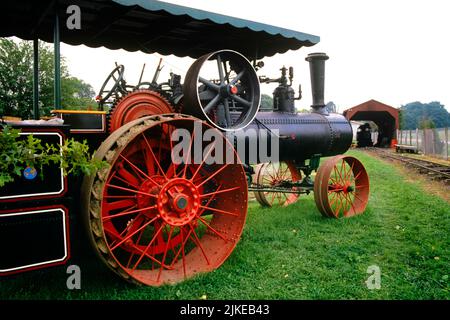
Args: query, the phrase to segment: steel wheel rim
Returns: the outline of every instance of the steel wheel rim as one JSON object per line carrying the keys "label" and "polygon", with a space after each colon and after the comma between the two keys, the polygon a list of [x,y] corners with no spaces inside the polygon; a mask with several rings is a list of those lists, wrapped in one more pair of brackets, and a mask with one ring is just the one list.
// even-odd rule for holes
{"label": "steel wheel rim", "polygon": [[[256,172],[256,180],[259,185],[274,185],[282,181],[290,180],[294,182],[301,180],[301,173],[296,168],[293,162],[289,161],[278,163],[275,167],[273,163],[266,163],[258,165]],[[271,192],[255,191],[254,194],[257,201],[263,206],[271,207],[277,205],[287,206],[297,201],[299,197],[299,194],[295,193]],[[294,186],[291,190],[295,190]]]}
{"label": "steel wheel rim", "polygon": [[[104,177],[103,188],[101,179],[94,179],[91,196],[85,197],[91,221],[90,225],[95,246],[103,261],[112,269],[126,279],[146,285],[157,286],[167,283],[176,283],[197,274],[214,270],[224,262],[237,244],[245,222],[247,207],[246,176],[241,164],[216,165],[209,166],[204,163],[184,167],[182,163],[178,168],[153,152],[155,157],[150,154],[154,144],[149,140],[158,128],[170,131],[171,127],[183,123],[199,121],[193,118],[174,115],[161,117],[147,117],[134,122],[142,125],[128,127],[123,135],[118,133],[113,137],[118,143],[127,135],[134,141],[149,142],[145,163],[133,163],[134,158],[128,159],[131,143],[125,143],[113,158],[108,159],[108,147],[102,151],[111,166],[108,171],[96,174]],[[125,208],[110,210],[111,204],[118,206],[114,201],[123,201],[119,197],[128,197],[133,194],[142,195],[137,209],[122,210]],[[119,162],[129,171],[134,171],[133,175],[142,174],[140,188],[130,192],[137,181],[128,174],[120,173],[121,179],[116,179],[114,175],[118,172]],[[128,227],[134,223],[126,220],[128,216],[137,219],[139,215],[147,220],[130,232]],[[124,220],[115,224],[116,236],[105,221]],[[143,164],[153,166],[154,172],[149,172],[145,178]],[[100,205],[100,212],[95,212],[95,205]],[[102,191],[101,196],[97,195],[99,187]],[[179,211],[175,215],[173,204]],[[117,237],[117,233],[122,233],[121,239]],[[145,244],[146,249],[136,245]],[[177,194],[172,197],[173,189]],[[147,162],[152,157],[153,163]],[[149,119],[160,119],[153,122]],[[102,199],[95,204],[97,198]],[[163,141],[163,136],[157,142]],[[160,160],[159,166],[155,160]],[[204,122],[203,127],[208,127]],[[146,229],[150,236],[146,235]]]}
{"label": "steel wheel rim", "polygon": [[314,186],[314,195],[316,204],[319,210],[324,216],[337,218],[344,217],[349,217],[363,213],[367,205],[369,196],[369,177],[362,163],[354,157],[341,155],[329,159],[322,164],[317,173]]}

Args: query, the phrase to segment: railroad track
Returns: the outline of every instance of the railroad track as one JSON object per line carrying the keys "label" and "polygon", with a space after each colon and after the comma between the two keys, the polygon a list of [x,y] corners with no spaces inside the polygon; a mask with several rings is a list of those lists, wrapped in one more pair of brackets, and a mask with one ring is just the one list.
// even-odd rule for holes
{"label": "railroad track", "polygon": [[390,150],[383,149],[377,148],[367,148],[369,152],[372,152],[383,158],[387,158],[393,160],[399,161],[406,164],[408,166],[417,169],[419,173],[426,174],[432,179],[444,181],[445,183],[450,184],[450,166],[430,161],[419,159],[412,158],[408,156],[395,154]]}

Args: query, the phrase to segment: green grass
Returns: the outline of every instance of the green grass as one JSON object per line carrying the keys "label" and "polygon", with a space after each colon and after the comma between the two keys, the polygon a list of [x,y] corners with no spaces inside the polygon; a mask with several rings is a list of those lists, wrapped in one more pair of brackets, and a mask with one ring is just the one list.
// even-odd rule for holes
{"label": "green grass", "polygon": [[[449,275],[450,257],[450,205],[441,198],[427,194],[419,183],[406,182],[399,172],[391,166],[361,152],[351,151],[366,165],[371,181],[371,194],[369,204],[365,214],[353,218],[336,220],[322,218],[315,206],[313,195],[304,196],[295,204],[285,208],[263,209],[253,202],[250,206],[247,221],[242,238],[230,258],[217,270],[176,285],[157,288],[132,286],[122,281],[93,259],[77,261],[82,271],[82,290],[66,290],[66,267],[53,268],[0,279],[0,299],[198,299],[205,294],[208,299],[450,299]],[[367,267],[375,264],[381,268],[381,290],[369,290],[365,283],[368,276]]]}

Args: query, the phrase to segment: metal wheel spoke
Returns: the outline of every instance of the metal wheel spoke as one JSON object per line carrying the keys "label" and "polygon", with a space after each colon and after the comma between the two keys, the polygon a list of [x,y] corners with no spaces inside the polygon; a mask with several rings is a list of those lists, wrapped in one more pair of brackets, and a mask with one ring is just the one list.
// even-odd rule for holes
{"label": "metal wheel spoke", "polygon": [[170,226],[168,239],[167,242],[166,246],[162,260],[162,263],[158,274],[157,281],[159,281],[165,262],[168,250],[170,243],[171,237],[173,232],[173,228],[174,227]]}
{"label": "metal wheel spoke", "polygon": [[[171,264],[171,267],[173,267],[177,261],[179,255],[180,255],[181,252],[183,256],[185,255],[184,251],[185,247],[186,244],[192,231],[190,229],[186,236],[184,236],[184,231],[183,233],[184,227],[180,227],[180,231],[181,237],[182,238],[181,245],[174,257]],[[185,269],[185,265],[183,267],[183,269]],[[185,261],[182,263],[185,264]]]}
{"label": "metal wheel spoke", "polygon": [[207,103],[207,104],[204,108],[204,112],[207,113],[210,111],[211,111],[212,108],[217,106],[221,99],[221,97],[218,93],[212,100]]}
{"label": "metal wheel spoke", "polygon": [[347,216],[349,212],[352,207],[352,203],[351,199],[350,199],[348,194],[345,194],[344,197],[346,200],[346,205],[345,207],[344,216]]}
{"label": "metal wheel spoke", "polygon": [[167,175],[166,177],[165,173],[160,164],[160,162],[156,157],[156,156],[153,151],[151,146],[147,139],[147,138],[143,133],[141,134],[144,139],[145,143],[146,143],[147,147],[146,149],[148,150],[156,164],[158,168],[158,172],[161,172],[165,179],[167,180]]}
{"label": "metal wheel spoke", "polygon": [[357,175],[355,175],[351,182],[354,183],[356,183],[356,181],[358,178],[363,172],[362,170],[360,171],[359,171]]}
{"label": "metal wheel spoke", "polygon": [[348,173],[348,178],[346,175],[346,179],[347,181],[351,180],[351,176],[353,172],[354,164],[354,162],[352,162],[352,164]]}
{"label": "metal wheel spoke", "polygon": [[350,204],[352,208],[354,213],[356,212],[356,210],[353,204],[354,200],[350,200]]}
{"label": "metal wheel spoke", "polygon": [[156,195],[140,191],[119,186],[111,184],[112,183],[107,183],[106,186],[112,188],[116,189],[130,192],[138,194],[140,194],[155,198],[159,198]]}
{"label": "metal wheel spoke", "polygon": [[209,101],[215,98],[218,93],[217,91],[212,90],[208,88],[209,89],[207,89],[203,91],[199,92],[199,97],[200,101]]}
{"label": "metal wheel spoke", "polygon": [[205,78],[199,77],[199,81],[204,84],[204,85],[210,89],[215,90],[213,91],[219,92],[220,88],[221,87],[217,85],[210,81],[206,79]]}
{"label": "metal wheel spoke", "polygon": [[[129,268],[133,258],[134,258],[135,254],[133,251],[131,251],[130,256],[127,263],[126,268]],[[144,229],[139,233],[138,238],[135,242],[136,246],[138,246],[142,237],[143,233],[144,233],[145,229]],[[121,233],[121,237],[123,236]]]}
{"label": "metal wheel spoke", "polygon": [[346,172],[346,162],[343,160],[341,160],[341,171],[340,169],[341,175],[341,181],[344,185],[345,182]]}
{"label": "metal wheel spoke", "polygon": [[245,70],[242,71],[238,74],[237,75],[232,81],[231,79],[231,84],[234,85],[240,80],[245,73]]}
{"label": "metal wheel spoke", "polygon": [[273,205],[275,199],[275,195],[273,193],[271,194],[270,195],[271,199],[270,204],[270,206],[274,206]]}
{"label": "metal wheel spoke", "polygon": [[335,216],[338,217],[342,206],[342,199],[340,194],[337,194],[338,198],[339,198],[337,202],[337,206],[335,208]]}
{"label": "metal wheel spoke", "polygon": [[146,173],[151,176],[155,175],[153,162],[146,148],[145,143],[141,150],[143,157],[144,162],[146,169]]}
{"label": "metal wheel spoke", "polygon": [[128,199],[123,199],[125,200],[120,200],[112,202],[107,202],[103,204],[103,208],[108,211],[116,210],[126,208],[132,206],[136,204],[135,201]]}
{"label": "metal wheel spoke", "polygon": [[251,107],[251,102],[244,99],[239,96],[235,95],[232,95],[231,98],[237,102],[247,107],[247,108]]}
{"label": "metal wheel spoke", "polygon": [[161,265],[164,263],[162,262],[161,262],[149,254],[147,254],[148,250],[154,242],[158,235],[161,231],[164,226],[165,225],[161,225],[161,226],[155,234],[149,243],[144,250],[140,250],[142,251],[140,256],[136,263],[134,265],[132,269],[132,272],[134,272],[142,260],[145,255],[153,261]]}
{"label": "metal wheel spoke", "polygon": [[121,217],[127,215],[145,211],[155,209],[158,207],[156,205],[152,205],[152,206],[147,207],[134,210],[121,212],[116,214],[103,217],[102,218],[103,221],[107,221],[112,219],[114,218]]}
{"label": "metal wheel spoke", "polygon": [[119,195],[115,195],[111,196],[107,195],[102,198],[104,199],[136,199],[136,196]]}
{"label": "metal wheel spoke", "polygon": [[212,225],[208,224],[206,220],[200,217],[198,217],[198,220],[202,222],[205,226],[215,234],[225,241],[226,242],[230,241],[227,239],[220,233],[212,227],[210,226]]}
{"label": "metal wheel spoke", "polygon": [[142,181],[140,178],[135,176],[127,170],[122,166],[117,170],[116,171],[118,175],[120,175],[121,178],[124,178],[120,181],[126,181],[126,183],[132,186],[136,186],[140,185],[140,181]]}
{"label": "metal wheel spoke", "polygon": [[240,215],[232,212],[231,212],[210,207],[200,205],[200,208],[202,208],[206,210],[210,210],[221,214],[224,214],[232,216],[238,216]]}
{"label": "metal wheel spoke", "polygon": [[230,188],[219,190],[220,189],[220,185],[219,187],[216,191],[209,193],[200,195],[201,199],[203,197],[214,196],[218,194],[232,191],[237,190],[242,188],[240,186],[236,187]]}
{"label": "metal wheel spoke", "polygon": [[224,164],[221,168],[217,170],[211,175],[206,179],[201,182],[201,183],[197,185],[197,188],[199,188],[214,177],[228,167],[229,164]]}
{"label": "metal wheel spoke", "polygon": [[332,207],[332,205],[336,202],[338,198],[336,194],[332,194],[335,196],[330,200],[332,201],[329,201],[329,206]]}
{"label": "metal wheel spoke", "polygon": [[232,126],[232,122],[230,112],[229,103],[227,99],[224,99],[224,105],[225,119],[227,123],[227,126]]}
{"label": "metal wheel spoke", "polygon": [[152,219],[145,223],[140,227],[129,235],[128,235],[118,243],[113,246],[110,250],[113,251],[118,247],[140,231],[145,228],[159,218],[160,218],[159,214]]}
{"label": "metal wheel spoke", "polygon": [[192,148],[193,142],[195,138],[195,132],[193,132],[191,136],[191,139],[186,157],[184,160],[184,164],[183,174],[183,178],[186,178],[186,176],[188,165],[188,160],[192,159],[191,158]]}
{"label": "metal wheel spoke", "polygon": [[206,154],[203,158],[201,163],[200,164],[197,168],[193,175],[190,179],[190,181],[194,181],[195,178],[198,173],[204,164],[204,163],[211,153],[214,148],[215,148],[216,144],[217,143],[213,143],[209,149]]}
{"label": "metal wheel spoke", "polygon": [[333,168],[333,169],[336,175],[336,172],[338,176],[340,180],[339,179],[340,184],[343,184],[344,181],[342,177],[341,173],[336,167],[335,165]]}
{"label": "metal wheel spoke", "polygon": [[281,205],[282,202],[281,193],[277,192],[279,193],[276,193],[276,194],[278,201],[278,205]]}
{"label": "metal wheel spoke", "polygon": [[135,170],[139,173],[145,178],[154,182],[152,178],[145,173],[139,168],[124,156],[121,154],[119,154],[119,158],[120,157],[124,160]]}
{"label": "metal wheel spoke", "polygon": [[194,240],[194,241],[201,251],[208,265],[210,264],[209,260],[202,246],[197,234],[196,234],[195,230],[191,224],[189,224],[189,226],[192,232],[191,234],[191,238],[193,234]]}
{"label": "metal wheel spoke", "polygon": [[220,55],[218,54],[216,59],[219,73],[220,82],[222,85],[225,81],[223,68],[222,63],[222,61]]}

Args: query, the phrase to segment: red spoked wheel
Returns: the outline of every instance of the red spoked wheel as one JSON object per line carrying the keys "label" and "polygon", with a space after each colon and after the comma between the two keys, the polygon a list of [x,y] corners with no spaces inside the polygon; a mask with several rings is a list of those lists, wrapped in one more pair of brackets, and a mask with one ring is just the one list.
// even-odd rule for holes
{"label": "red spoked wheel", "polygon": [[[276,205],[285,206],[296,202],[299,197],[299,193],[295,193],[295,187],[288,187],[289,182],[301,181],[301,173],[298,171],[293,162],[289,161],[284,162],[274,163],[266,163],[257,165],[255,176],[258,187],[265,189],[270,188],[275,189],[272,191],[254,191],[254,194],[257,201],[263,206],[271,207]],[[287,191],[294,191],[294,193],[288,192],[283,192],[283,188]],[[281,191],[275,191],[277,188]]]}
{"label": "red spoked wheel", "polygon": [[[196,274],[212,271],[220,266],[233,251],[242,233],[247,211],[247,185],[245,172],[233,148],[219,131],[196,119],[182,115],[149,116],[136,120],[115,131],[101,146],[94,157],[108,161],[109,168],[101,170],[84,180],[82,197],[91,239],[98,254],[109,267],[124,278],[130,281],[152,286],[179,282]],[[221,141],[208,142],[194,141],[201,143],[202,157],[197,161],[194,152],[196,148],[192,138],[185,149],[177,149],[177,145],[171,138],[176,130],[184,130],[192,137],[196,122],[204,130],[209,129],[217,131]],[[212,161],[212,154],[216,154],[220,148],[234,155],[232,163],[219,164]],[[178,161],[173,161],[178,154]]]}
{"label": "red spoked wheel", "polygon": [[369,196],[369,177],[362,163],[357,159],[350,156],[341,155],[330,158],[320,166],[315,179],[314,188],[314,196],[317,207],[323,216],[337,218],[344,217],[348,217],[363,213],[367,205]]}
{"label": "red spoked wheel", "polygon": [[165,114],[174,112],[174,109],[170,103],[162,96],[157,92],[146,89],[141,89],[130,93],[119,99],[112,108],[108,116],[108,128],[110,133],[116,130],[125,124],[139,118],[147,116]]}

